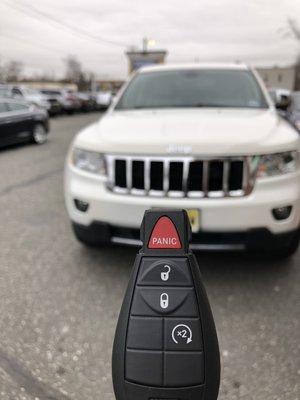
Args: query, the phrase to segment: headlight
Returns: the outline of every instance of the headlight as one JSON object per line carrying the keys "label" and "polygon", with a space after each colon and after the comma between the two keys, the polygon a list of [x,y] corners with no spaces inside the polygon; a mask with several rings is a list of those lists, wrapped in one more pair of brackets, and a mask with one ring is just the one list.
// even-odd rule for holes
{"label": "headlight", "polygon": [[257,177],[263,177],[281,175],[294,172],[297,170],[298,160],[298,155],[297,151],[291,151],[293,152],[288,152],[273,154],[254,157],[254,163],[256,164],[257,172]]}
{"label": "headlight", "polygon": [[88,151],[76,148],[73,151],[72,159],[74,166],[82,170],[101,175],[105,175],[106,173],[106,169],[105,160],[103,154],[98,153],[96,152]]}

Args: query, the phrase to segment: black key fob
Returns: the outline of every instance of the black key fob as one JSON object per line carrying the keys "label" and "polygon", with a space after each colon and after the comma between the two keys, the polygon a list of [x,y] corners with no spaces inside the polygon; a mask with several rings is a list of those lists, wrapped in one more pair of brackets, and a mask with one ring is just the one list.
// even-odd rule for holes
{"label": "black key fob", "polygon": [[216,400],[218,396],[220,376],[220,362],[218,342],[213,317],[205,290],[202,283],[199,269],[196,259],[189,249],[190,227],[186,210],[150,210],[145,213],[141,229],[141,238],[143,246],[136,259],[120,314],[114,342],[112,366],[113,380],[116,400]]}

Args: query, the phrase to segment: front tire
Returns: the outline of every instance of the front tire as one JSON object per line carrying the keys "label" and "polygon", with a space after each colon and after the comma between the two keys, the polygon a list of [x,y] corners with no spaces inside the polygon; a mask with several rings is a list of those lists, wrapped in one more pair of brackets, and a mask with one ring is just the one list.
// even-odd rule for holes
{"label": "front tire", "polygon": [[300,231],[299,229],[289,241],[288,243],[283,244],[279,245],[275,242],[273,247],[272,248],[265,251],[265,255],[268,257],[276,259],[286,259],[292,257],[297,251],[299,247],[300,241]]}
{"label": "front tire", "polygon": [[41,124],[36,124],[34,127],[32,135],[32,139],[35,144],[44,144],[47,140],[47,132],[45,127]]}
{"label": "front tire", "polygon": [[299,237],[295,237],[287,247],[283,247],[282,249],[276,249],[273,254],[275,257],[282,258],[288,258],[294,255],[298,249],[300,241],[300,235],[297,236]]}

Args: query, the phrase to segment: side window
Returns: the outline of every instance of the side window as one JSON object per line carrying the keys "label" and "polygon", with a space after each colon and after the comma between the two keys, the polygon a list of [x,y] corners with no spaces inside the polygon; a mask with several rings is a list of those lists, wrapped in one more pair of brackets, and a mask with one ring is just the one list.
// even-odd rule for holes
{"label": "side window", "polygon": [[4,113],[8,111],[7,103],[1,102],[0,103],[0,114]]}
{"label": "side window", "polygon": [[15,103],[10,103],[8,104],[9,110],[10,111],[24,111],[29,109],[29,106],[25,105],[27,104]]}
{"label": "side window", "polygon": [[13,94],[16,95],[22,96],[22,92],[17,88],[13,88],[12,91]]}

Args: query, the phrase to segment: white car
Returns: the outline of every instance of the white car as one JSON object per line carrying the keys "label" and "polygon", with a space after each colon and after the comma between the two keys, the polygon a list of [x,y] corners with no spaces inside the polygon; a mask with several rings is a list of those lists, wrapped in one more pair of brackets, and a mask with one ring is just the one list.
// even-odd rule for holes
{"label": "white car", "polygon": [[7,96],[14,98],[18,100],[22,100],[27,102],[30,104],[43,109],[46,111],[50,111],[51,107],[51,103],[47,100],[46,96],[41,93],[37,90],[27,88],[22,86],[10,85],[0,85],[0,98],[2,92]]}
{"label": "white car", "polygon": [[300,143],[298,133],[278,115],[265,87],[255,71],[243,64],[193,64],[191,65],[155,66],[142,68],[129,80],[102,119],[79,132],[72,144],[66,161],[65,178],[65,197],[68,211],[76,237],[85,245],[102,245],[112,243],[140,246],[139,229],[144,211],[151,208],[186,208],[189,214],[193,231],[192,248],[218,250],[247,250],[287,257],[295,252],[299,244],[300,222],[300,172],[299,159]]}
{"label": "white car", "polygon": [[107,109],[110,105],[113,98],[112,92],[110,91],[102,91],[95,94],[96,106],[98,109],[103,110]]}

